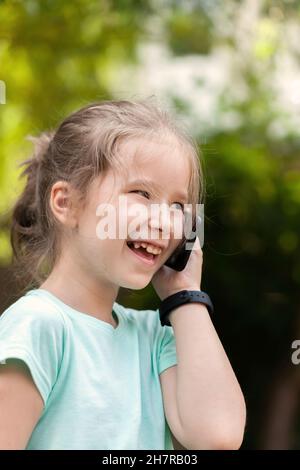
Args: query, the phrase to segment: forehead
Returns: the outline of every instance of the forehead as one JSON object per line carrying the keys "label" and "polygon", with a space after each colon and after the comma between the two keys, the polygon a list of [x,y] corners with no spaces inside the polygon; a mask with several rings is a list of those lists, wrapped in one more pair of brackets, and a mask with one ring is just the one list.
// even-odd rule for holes
{"label": "forehead", "polygon": [[122,143],[119,150],[123,160],[125,169],[128,169],[126,178],[129,179],[145,177],[153,177],[162,181],[168,184],[168,181],[177,184],[187,186],[190,174],[190,161],[187,155],[187,151],[184,147],[182,143],[178,141],[175,137],[153,138],[143,138],[141,137],[128,140]]}

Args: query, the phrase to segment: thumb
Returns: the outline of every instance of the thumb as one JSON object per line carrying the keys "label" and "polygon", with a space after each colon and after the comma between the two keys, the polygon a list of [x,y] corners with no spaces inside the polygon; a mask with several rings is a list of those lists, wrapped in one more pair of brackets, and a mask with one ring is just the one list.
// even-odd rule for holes
{"label": "thumb", "polygon": [[202,251],[202,249],[200,243],[199,237],[197,236],[193,246],[193,250],[198,251]]}

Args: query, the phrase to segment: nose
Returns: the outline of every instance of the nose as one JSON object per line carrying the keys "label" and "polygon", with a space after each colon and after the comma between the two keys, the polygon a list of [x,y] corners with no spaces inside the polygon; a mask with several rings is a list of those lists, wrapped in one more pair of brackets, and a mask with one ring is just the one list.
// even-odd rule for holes
{"label": "nose", "polygon": [[152,231],[153,235],[157,234],[159,239],[161,236],[157,231],[162,232],[162,239],[168,239],[173,237],[173,232],[174,230],[172,220],[171,212],[169,208],[160,208],[160,210],[156,211],[154,215],[151,214],[149,221],[150,229]]}

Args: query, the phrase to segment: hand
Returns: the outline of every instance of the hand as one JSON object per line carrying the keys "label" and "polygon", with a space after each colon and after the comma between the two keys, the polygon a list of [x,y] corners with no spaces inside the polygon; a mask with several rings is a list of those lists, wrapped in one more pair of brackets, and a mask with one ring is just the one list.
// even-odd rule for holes
{"label": "hand", "polygon": [[201,290],[201,280],[202,272],[203,254],[200,243],[199,238],[196,237],[188,262],[184,269],[181,271],[176,271],[164,265],[153,275],[151,282],[158,296],[163,300],[167,297],[181,290]]}

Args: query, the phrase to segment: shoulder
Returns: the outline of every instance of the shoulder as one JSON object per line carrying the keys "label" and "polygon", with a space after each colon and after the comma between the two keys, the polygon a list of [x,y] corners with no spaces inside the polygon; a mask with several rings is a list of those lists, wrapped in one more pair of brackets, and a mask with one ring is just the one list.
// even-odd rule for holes
{"label": "shoulder", "polygon": [[157,318],[158,310],[144,309],[138,309],[130,307],[127,307],[119,303],[115,302],[114,303],[113,308],[114,308],[119,312],[120,312],[125,319],[130,323],[134,323],[138,324],[143,323],[147,323],[149,324],[155,322]]}
{"label": "shoulder", "polygon": [[46,300],[35,295],[27,295],[25,294],[14,302],[5,310],[4,310],[0,316],[0,329],[9,324],[22,325],[23,329],[27,325],[31,325],[35,327],[42,327],[45,325],[48,329],[51,325],[51,331],[60,331],[65,329],[65,322],[63,314],[57,307]]}
{"label": "shoulder", "polygon": [[0,364],[5,364],[7,360],[16,359],[23,361],[27,366],[45,404],[57,378],[64,353],[65,337],[65,324],[60,311],[47,301],[35,295],[27,295],[25,294],[13,303],[4,311],[0,317]]}
{"label": "shoulder", "polygon": [[123,306],[119,303],[115,302],[113,307],[122,315],[125,320],[127,324],[140,330],[145,333],[152,334],[158,339],[164,336],[167,328],[170,329],[170,327],[164,326],[161,325],[159,314],[159,309],[140,309],[128,307]]}
{"label": "shoulder", "polygon": [[131,326],[133,331],[137,333],[143,346],[149,345],[155,358],[155,362],[157,365],[157,373],[160,374],[166,369],[177,364],[177,356],[175,336],[172,326],[165,325],[161,325],[159,313],[159,309],[137,309],[125,307],[115,303],[118,310],[125,317],[125,321]]}

